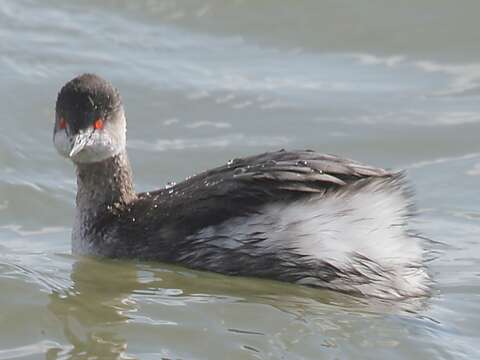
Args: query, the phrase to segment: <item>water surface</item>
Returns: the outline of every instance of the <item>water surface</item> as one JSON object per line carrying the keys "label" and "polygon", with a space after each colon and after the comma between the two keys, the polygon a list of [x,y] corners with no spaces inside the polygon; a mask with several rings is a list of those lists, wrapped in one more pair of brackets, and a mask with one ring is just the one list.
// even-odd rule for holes
{"label": "water surface", "polygon": [[[0,5],[0,303],[0,359],[317,359],[354,358],[479,359],[480,235],[479,179],[480,173],[480,51],[478,45],[480,2],[435,1],[388,3],[381,1],[230,1],[87,1],[72,3],[56,0],[1,0]],[[228,277],[157,263],[106,261],[74,257],[69,253],[75,191],[73,167],[56,154],[51,143],[55,97],[62,83],[83,72],[96,72],[111,80],[122,92],[129,122],[129,150],[138,191],[154,189],[239,156],[283,148],[308,148],[340,154],[385,167],[406,168],[416,196],[419,214],[414,226],[437,243],[429,245],[433,259],[428,265],[435,281],[431,298],[392,303],[363,299],[271,281]]]}

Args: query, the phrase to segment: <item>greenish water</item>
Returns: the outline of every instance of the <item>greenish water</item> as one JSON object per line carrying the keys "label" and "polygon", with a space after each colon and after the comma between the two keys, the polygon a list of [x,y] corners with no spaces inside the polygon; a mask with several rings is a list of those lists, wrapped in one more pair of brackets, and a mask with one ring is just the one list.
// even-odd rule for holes
{"label": "greenish water", "polygon": [[[480,151],[480,51],[478,45],[480,3],[476,1],[402,1],[245,1],[85,1],[81,2],[0,0],[0,263],[0,359],[433,359],[476,359],[480,357],[480,210],[479,201]],[[228,277],[157,263],[100,261],[70,255],[70,238],[75,192],[74,168],[56,154],[51,143],[55,97],[62,83],[82,72],[96,72],[111,80],[122,92],[129,122],[129,150],[138,191],[151,190],[241,155],[282,148],[309,148],[347,156],[381,166],[407,169],[416,197],[419,214],[414,226],[438,243],[430,248],[434,258],[428,265],[435,282],[431,298],[394,303],[360,298],[270,281]]]}

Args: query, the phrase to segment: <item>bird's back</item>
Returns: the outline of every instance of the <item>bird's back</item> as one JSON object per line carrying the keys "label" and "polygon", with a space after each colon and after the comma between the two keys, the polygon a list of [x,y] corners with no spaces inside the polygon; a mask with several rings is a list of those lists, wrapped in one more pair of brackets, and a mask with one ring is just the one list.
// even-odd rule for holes
{"label": "bird's back", "polygon": [[242,159],[235,159],[222,166],[195,176],[173,187],[139,195],[136,200],[120,208],[109,208],[92,226],[111,240],[107,243],[100,239],[95,247],[97,254],[116,257],[131,257],[180,263],[196,268],[234,275],[265,277],[314,286],[383,297],[402,297],[424,294],[427,288],[428,277],[423,267],[423,254],[419,239],[408,229],[408,219],[411,215],[411,200],[403,175],[334,156],[309,151],[289,152],[283,150]]}

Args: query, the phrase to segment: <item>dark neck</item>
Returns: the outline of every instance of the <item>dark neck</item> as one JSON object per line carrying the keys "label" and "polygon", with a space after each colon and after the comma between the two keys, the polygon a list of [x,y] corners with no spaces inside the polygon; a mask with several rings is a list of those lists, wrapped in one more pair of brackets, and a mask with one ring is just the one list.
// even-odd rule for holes
{"label": "dark neck", "polygon": [[134,191],[132,173],[126,152],[125,150],[118,155],[97,163],[93,163],[77,164],[77,196],[76,201],[77,205],[77,209],[87,210],[87,209],[95,211],[101,207],[110,206],[125,205],[134,200],[136,196]]}

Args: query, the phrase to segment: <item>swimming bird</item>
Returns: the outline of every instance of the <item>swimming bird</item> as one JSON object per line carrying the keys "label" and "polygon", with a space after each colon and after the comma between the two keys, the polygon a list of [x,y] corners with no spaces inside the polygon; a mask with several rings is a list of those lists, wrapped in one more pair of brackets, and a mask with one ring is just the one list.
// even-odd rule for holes
{"label": "swimming bird", "polygon": [[191,177],[173,186],[136,194],[126,148],[126,118],[119,91],[109,82],[94,74],[83,74],[66,83],[57,96],[53,141],[58,153],[74,162],[77,180],[76,213],[72,233],[72,251],[76,254],[113,258],[140,259],[182,264],[191,268],[233,275],[267,278],[361,295],[385,298],[401,298],[425,295],[428,290],[429,277],[424,265],[424,250],[420,239],[409,227],[409,220],[412,215],[412,197],[403,173],[370,166],[345,158],[313,151],[277,151],[231,160],[223,165]]}

